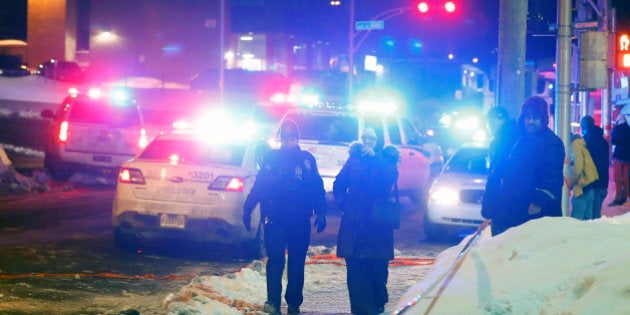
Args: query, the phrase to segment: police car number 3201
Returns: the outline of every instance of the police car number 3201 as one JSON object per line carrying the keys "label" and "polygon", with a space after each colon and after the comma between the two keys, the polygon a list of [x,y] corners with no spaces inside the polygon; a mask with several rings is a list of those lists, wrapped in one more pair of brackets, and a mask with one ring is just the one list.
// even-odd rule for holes
{"label": "police car number 3201", "polygon": [[191,181],[209,181],[213,179],[214,177],[214,175],[213,174],[209,172],[199,171],[192,171],[188,173],[189,177],[190,175]]}

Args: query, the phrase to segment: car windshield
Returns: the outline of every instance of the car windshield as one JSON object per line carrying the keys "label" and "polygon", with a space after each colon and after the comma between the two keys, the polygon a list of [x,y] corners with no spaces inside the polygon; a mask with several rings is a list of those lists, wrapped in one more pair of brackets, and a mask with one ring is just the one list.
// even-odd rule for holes
{"label": "car windshield", "polygon": [[139,113],[137,109],[134,105],[122,105],[114,104],[104,100],[83,100],[77,99],[74,103],[69,114],[69,120],[74,122],[100,124],[115,126],[140,126],[141,122]]}
{"label": "car windshield", "polygon": [[488,148],[463,148],[457,151],[447,164],[444,173],[459,173],[483,175],[487,175],[489,170],[489,165]]}
{"label": "car windshield", "polygon": [[358,139],[358,118],[346,115],[318,115],[307,113],[289,113],[285,118],[295,121],[299,127],[301,140],[313,140],[321,142],[350,142]]}
{"label": "car windshield", "polygon": [[165,140],[157,139],[150,143],[144,151],[139,156],[140,159],[148,159],[164,161],[176,161],[183,164],[218,164],[223,165],[238,166],[242,164],[246,146],[243,144],[221,143],[197,141],[177,140]]}

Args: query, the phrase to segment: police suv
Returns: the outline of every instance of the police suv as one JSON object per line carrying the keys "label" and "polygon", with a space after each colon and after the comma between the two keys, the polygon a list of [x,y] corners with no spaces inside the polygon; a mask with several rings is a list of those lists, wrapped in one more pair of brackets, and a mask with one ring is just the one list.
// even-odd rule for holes
{"label": "police suv", "polygon": [[[284,120],[294,120],[300,129],[300,148],[311,152],[316,158],[319,171],[324,181],[325,190],[330,193],[335,179],[348,157],[349,144],[354,141],[358,141],[362,130],[366,127],[371,127],[376,131],[378,139],[377,148],[390,144],[396,145],[401,150],[401,161],[399,165],[399,174],[398,187],[400,195],[410,197],[415,203],[424,202],[430,178],[441,169],[443,162],[441,151],[438,147],[425,142],[424,138],[408,120],[388,111],[381,111],[370,108],[364,108],[321,109],[298,108],[287,111],[277,126],[280,126]],[[278,146],[279,138],[279,127],[272,141],[271,146]]]}
{"label": "police suv", "polygon": [[44,166],[52,177],[57,180],[65,180],[76,171],[89,170],[94,170],[115,175],[123,162],[134,157],[148,143],[148,137],[140,109],[127,92],[120,90],[105,92],[99,89],[91,89],[85,93],[74,90],[62,101],[55,114],[51,109],[46,109],[41,112],[41,117],[53,120],[47,131],[47,141],[45,152]]}

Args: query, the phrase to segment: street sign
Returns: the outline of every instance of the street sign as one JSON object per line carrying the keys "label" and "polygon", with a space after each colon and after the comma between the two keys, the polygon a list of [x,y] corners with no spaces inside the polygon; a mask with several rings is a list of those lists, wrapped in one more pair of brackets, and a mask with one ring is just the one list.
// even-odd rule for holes
{"label": "street sign", "polygon": [[384,27],[384,20],[376,20],[372,21],[359,21],[355,22],[355,28],[357,31],[360,30],[364,30],[383,29]]}
{"label": "street sign", "polygon": [[574,30],[595,30],[599,29],[600,25],[599,21],[584,21],[580,22],[574,22],[573,25]]}

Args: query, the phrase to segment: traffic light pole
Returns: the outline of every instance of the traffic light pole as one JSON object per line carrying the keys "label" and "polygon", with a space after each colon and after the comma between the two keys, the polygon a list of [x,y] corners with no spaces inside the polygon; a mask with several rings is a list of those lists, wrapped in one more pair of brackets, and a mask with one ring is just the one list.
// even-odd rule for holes
{"label": "traffic light pole", "polygon": [[350,8],[349,39],[348,62],[348,91],[347,89],[348,97],[348,103],[351,104],[353,103],[353,73],[354,75],[353,66],[354,68],[353,61],[353,57],[355,48],[354,47],[354,40],[355,34],[354,30],[355,26],[355,19],[354,15],[355,9],[355,0],[350,0]]}
{"label": "traffic light pole", "polygon": [[[354,61],[354,55],[356,51],[362,44],[370,33],[372,30],[366,30],[364,36],[360,39],[356,45],[355,45],[354,41],[358,34],[355,31],[355,18],[354,14],[355,8],[355,4],[354,0],[350,0],[350,14],[349,37],[348,62],[348,99],[350,104],[352,103],[353,89]],[[377,19],[381,19],[385,21],[402,14],[411,9],[403,6],[397,8],[391,9],[381,12],[373,17],[368,21],[374,21]]]}
{"label": "traffic light pole", "polygon": [[[572,23],[571,15],[572,9],[571,0],[558,0],[558,27],[557,48],[556,63],[557,67],[556,74],[556,88],[555,128],[565,147],[565,150],[570,147],[570,122],[571,118],[570,114],[571,110],[570,106],[571,86],[571,44],[572,34],[571,27]],[[562,207],[563,216],[567,216],[569,207],[569,187],[565,184],[563,188],[561,207]],[[568,169],[569,165],[565,159],[564,167]]]}

